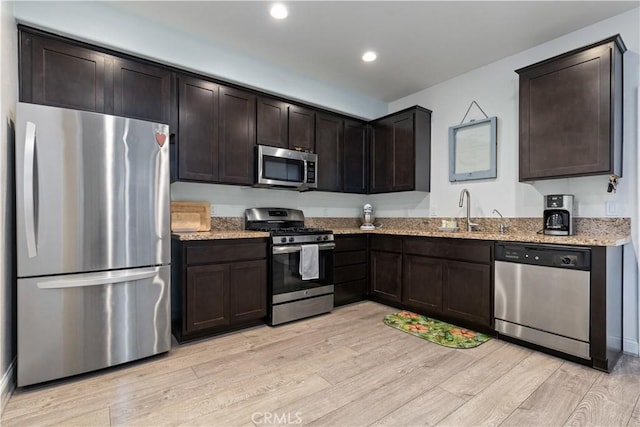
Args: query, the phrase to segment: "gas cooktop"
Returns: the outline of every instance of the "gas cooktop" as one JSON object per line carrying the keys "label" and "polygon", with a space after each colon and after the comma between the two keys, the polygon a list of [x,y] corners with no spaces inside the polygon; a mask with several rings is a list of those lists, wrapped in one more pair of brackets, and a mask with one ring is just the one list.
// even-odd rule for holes
{"label": "gas cooktop", "polygon": [[272,237],[272,243],[276,245],[289,244],[310,243],[333,241],[333,231],[324,229],[308,227],[304,227],[304,215],[301,210],[284,208],[253,208],[245,210],[245,229],[249,230],[269,232]]}

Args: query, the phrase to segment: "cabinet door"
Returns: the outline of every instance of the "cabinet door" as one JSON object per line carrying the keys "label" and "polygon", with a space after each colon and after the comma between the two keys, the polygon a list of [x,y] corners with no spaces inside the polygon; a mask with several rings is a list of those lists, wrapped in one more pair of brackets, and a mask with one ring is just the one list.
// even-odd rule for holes
{"label": "cabinet door", "polygon": [[393,190],[393,153],[392,128],[389,120],[383,120],[372,125],[371,140],[371,167],[370,192],[374,193],[389,192]]}
{"label": "cabinet door", "polygon": [[519,160],[520,180],[532,180],[538,178],[546,178],[603,173],[609,173],[612,167],[612,126],[611,122],[612,82],[612,50],[610,45],[595,47],[530,69],[520,75],[520,145]]}
{"label": "cabinet door", "polygon": [[250,185],[254,183],[254,166],[256,135],[255,131],[256,101],[255,95],[244,91],[227,87],[221,87],[220,91],[219,158],[219,183],[242,184]]}
{"label": "cabinet door", "polygon": [[178,107],[180,124],[177,144],[178,148],[178,175],[179,179],[204,181],[209,182],[216,182],[218,178],[218,107],[219,87],[214,83],[199,79],[179,75],[178,81],[179,101]]}
{"label": "cabinet door", "polygon": [[422,309],[429,312],[438,313],[442,313],[442,297],[443,275],[444,268],[442,260],[426,257],[410,255],[405,255],[404,260],[402,297],[402,303],[418,309]]}
{"label": "cabinet door", "polygon": [[323,191],[342,191],[342,157],[343,135],[343,121],[340,117],[324,114],[318,114],[316,118],[316,148],[318,156],[317,172],[318,180],[318,185],[317,189]]}
{"label": "cabinet door", "polygon": [[366,128],[364,124],[356,121],[344,120],[344,127],[343,160],[343,191],[349,193],[359,193],[364,194],[367,190],[367,168],[368,162],[366,144]]}
{"label": "cabinet door", "polygon": [[229,324],[229,264],[224,264],[188,267],[186,275],[185,304],[185,333],[223,326]]}
{"label": "cabinet door", "polygon": [[114,63],[114,114],[127,117],[167,124],[170,124],[171,98],[170,93],[173,74],[170,70],[129,60],[117,58]]}
{"label": "cabinet door", "polygon": [[230,317],[231,323],[239,323],[261,319],[266,315],[267,297],[267,267],[266,260],[251,261],[234,263],[230,265]]}
{"label": "cabinet door", "polygon": [[265,145],[283,148],[288,148],[288,104],[284,102],[269,98],[263,97],[258,97],[257,102],[257,144],[261,145]]}
{"label": "cabinet door", "polygon": [[443,289],[444,293],[443,302],[443,314],[451,317],[465,320],[485,326],[491,327],[491,280],[490,265],[453,261],[446,261],[446,278]]}
{"label": "cabinet door", "polygon": [[20,101],[104,113],[113,113],[113,59],[108,55],[60,41],[40,37],[22,32],[21,36],[20,75]]}
{"label": "cabinet door", "polygon": [[377,251],[371,251],[371,294],[389,302],[401,302],[402,255],[398,253],[381,252]]}
{"label": "cabinet door", "polygon": [[312,110],[290,104],[289,109],[289,117],[288,126],[289,136],[288,140],[290,149],[295,149],[305,151],[315,152],[315,144],[314,133],[315,114]]}
{"label": "cabinet door", "polygon": [[414,189],[415,162],[414,141],[414,113],[410,112],[393,117],[391,125],[391,136],[393,143],[393,191],[409,191]]}

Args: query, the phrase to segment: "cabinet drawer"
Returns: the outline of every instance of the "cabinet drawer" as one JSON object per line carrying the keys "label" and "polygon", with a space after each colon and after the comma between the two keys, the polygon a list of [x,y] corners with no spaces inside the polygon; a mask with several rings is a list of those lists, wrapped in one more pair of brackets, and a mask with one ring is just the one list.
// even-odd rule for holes
{"label": "cabinet drawer", "polygon": [[404,254],[428,256],[458,260],[485,263],[491,263],[491,243],[480,241],[462,240],[439,238],[407,238],[404,242]]}
{"label": "cabinet drawer", "polygon": [[379,235],[377,236],[371,236],[371,249],[376,250],[390,252],[402,253],[402,237],[384,236]]}
{"label": "cabinet drawer", "polygon": [[337,306],[359,301],[360,301],[366,298],[366,280],[359,280],[357,281],[348,282],[335,285],[334,296],[334,305]]}
{"label": "cabinet drawer", "polygon": [[447,257],[449,246],[446,239],[411,238],[407,238],[404,242],[404,252],[406,254],[441,257]]}
{"label": "cabinet drawer", "polygon": [[334,283],[340,283],[344,282],[357,280],[366,278],[366,264],[357,264],[355,265],[339,267],[334,268]]}
{"label": "cabinet drawer", "polygon": [[337,267],[348,265],[358,264],[362,264],[366,263],[366,250],[361,250],[357,251],[351,251],[334,254],[334,266]]}
{"label": "cabinet drawer", "polygon": [[336,246],[335,248],[335,252],[351,251],[363,249],[366,249],[366,236],[362,235],[363,236],[345,237],[340,237],[336,236],[335,242]]}
{"label": "cabinet drawer", "polygon": [[484,263],[491,263],[491,243],[472,241],[463,241],[458,243],[451,242],[448,251],[448,257],[456,260],[477,262]]}
{"label": "cabinet drawer", "polygon": [[193,244],[186,247],[186,265],[203,264],[258,259],[266,258],[267,254],[267,245],[263,242],[259,243],[255,242],[219,242],[203,244]]}

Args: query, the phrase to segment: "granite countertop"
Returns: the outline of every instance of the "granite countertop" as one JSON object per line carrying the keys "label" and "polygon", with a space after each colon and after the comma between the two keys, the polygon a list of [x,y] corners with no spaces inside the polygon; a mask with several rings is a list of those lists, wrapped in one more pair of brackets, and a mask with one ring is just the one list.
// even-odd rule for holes
{"label": "granite countertop", "polygon": [[207,232],[180,232],[182,233],[174,232],[172,234],[172,238],[182,241],[215,240],[226,239],[260,238],[265,238],[269,237],[269,232],[262,232],[239,230],[212,230]]}
{"label": "granite countertop", "polygon": [[[464,231],[452,232],[430,231],[426,230],[381,228],[371,231],[364,231],[358,228],[332,228],[335,235],[348,234],[372,234],[452,238],[518,242],[556,244],[588,246],[619,246],[629,243],[631,239],[630,235],[618,234],[601,235],[583,234],[578,234],[571,236],[550,236],[529,232],[509,232],[502,234],[495,232],[468,232]],[[270,233],[239,230],[213,230],[208,232],[196,232],[172,233],[172,238],[183,241],[254,238],[268,238]]]}
{"label": "granite countertop", "polygon": [[413,236],[434,237],[502,241],[555,244],[589,246],[620,246],[631,242],[631,236],[622,234],[599,235],[585,234],[577,234],[570,236],[551,236],[540,234],[533,232],[507,232],[503,234],[496,232],[468,232],[464,231],[452,232],[405,229],[388,229],[382,228],[371,231],[364,231],[357,228],[334,228],[333,233],[337,235],[342,234],[364,234],[366,233],[388,235]]}

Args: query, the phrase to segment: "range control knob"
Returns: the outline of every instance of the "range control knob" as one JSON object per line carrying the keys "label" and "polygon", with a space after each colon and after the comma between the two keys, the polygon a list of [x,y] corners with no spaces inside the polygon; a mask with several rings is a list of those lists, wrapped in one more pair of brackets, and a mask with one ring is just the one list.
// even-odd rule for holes
{"label": "range control knob", "polygon": [[294,242],[294,237],[289,237],[289,242]]}
{"label": "range control knob", "polygon": [[287,240],[286,237],[282,237],[281,240],[282,243],[286,243]]}
{"label": "range control knob", "polygon": [[316,239],[318,241],[322,240],[322,236],[317,236]]}
{"label": "range control knob", "polygon": [[323,240],[326,240],[324,241],[328,240],[328,236],[325,235],[323,238]]}

